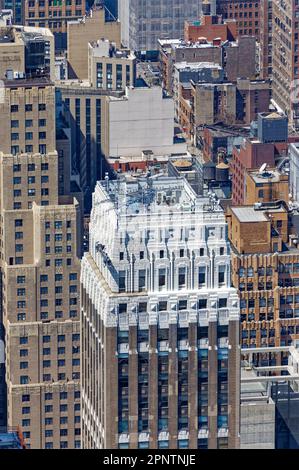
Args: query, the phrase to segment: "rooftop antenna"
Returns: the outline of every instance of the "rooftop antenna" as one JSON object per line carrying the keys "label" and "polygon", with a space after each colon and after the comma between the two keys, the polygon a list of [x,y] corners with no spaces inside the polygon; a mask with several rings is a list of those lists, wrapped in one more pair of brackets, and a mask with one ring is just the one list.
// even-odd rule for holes
{"label": "rooftop antenna", "polygon": [[109,176],[108,172],[105,172],[106,189],[108,193],[109,190]]}

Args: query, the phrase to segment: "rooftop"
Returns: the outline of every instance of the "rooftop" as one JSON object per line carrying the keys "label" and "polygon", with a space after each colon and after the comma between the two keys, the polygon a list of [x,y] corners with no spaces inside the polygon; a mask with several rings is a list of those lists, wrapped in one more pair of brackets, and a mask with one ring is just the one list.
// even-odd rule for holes
{"label": "rooftop", "polygon": [[203,68],[222,70],[222,68],[219,64],[210,62],[201,62],[191,63],[184,61],[186,62],[178,62],[174,64],[174,67],[178,70],[187,70],[185,69],[192,70],[196,70],[205,69]]}
{"label": "rooftop", "polygon": [[273,213],[288,213],[288,209],[286,203],[279,201],[263,203],[258,203],[249,206],[231,207],[231,210],[240,222],[252,222],[269,221],[268,212],[272,214]]}
{"label": "rooftop", "polygon": [[53,35],[49,28],[22,26],[0,26],[0,43],[12,43],[32,41],[38,39],[42,39],[44,40],[54,36]]}
{"label": "rooftop", "polygon": [[18,87],[23,87],[42,86],[40,87],[54,85],[54,83],[46,76],[39,76],[41,77],[27,78],[29,77],[15,79],[11,80],[7,79],[3,80],[5,87],[11,88]]}
{"label": "rooftop", "polygon": [[286,180],[287,182],[287,174],[282,173],[278,170],[276,168],[272,169],[265,169],[265,171],[255,170],[248,170],[248,173],[251,178],[257,183],[276,183],[281,181],[282,180]]}
{"label": "rooftop", "polygon": [[107,57],[121,59],[135,58],[135,54],[128,49],[118,49],[115,43],[111,42],[107,39],[100,39],[102,40],[93,41],[89,43],[89,47],[94,57]]}
{"label": "rooftop", "polygon": [[256,211],[253,206],[244,206],[242,207],[231,207],[231,210],[241,223],[242,222],[264,222],[268,221],[268,219],[262,211]]}
{"label": "rooftop", "polygon": [[285,119],[286,117],[286,115],[278,113],[279,112],[265,112],[263,113],[259,113],[260,116],[266,119]]}
{"label": "rooftop", "polygon": [[172,177],[159,174],[156,176],[142,176],[138,178],[133,178],[128,175],[122,175],[117,179],[111,181],[107,178],[97,184],[108,197],[120,214],[130,215],[164,213],[164,212],[173,213],[191,212],[195,213],[199,212],[218,212],[223,214],[222,210],[217,203],[211,202],[209,198],[204,198],[197,195],[185,178],[181,177]]}

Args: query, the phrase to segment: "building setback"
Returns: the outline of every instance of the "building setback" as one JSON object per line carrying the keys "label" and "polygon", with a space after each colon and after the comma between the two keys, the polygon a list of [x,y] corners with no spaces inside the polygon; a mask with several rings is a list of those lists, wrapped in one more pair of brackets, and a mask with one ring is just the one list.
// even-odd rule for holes
{"label": "building setback", "polygon": [[[4,331],[7,396],[7,424],[9,428],[21,427],[27,448],[80,448],[80,357],[79,280],[81,248],[81,220],[79,203],[73,197],[59,193],[58,177],[68,165],[57,166],[61,160],[56,151],[55,126],[55,89],[51,78],[51,60],[45,68],[39,66],[52,49],[53,36],[49,30],[29,27],[1,28],[0,58],[2,85],[0,105],[0,125],[1,133],[0,156],[0,182],[1,244],[0,268],[1,278],[1,319]],[[41,54],[35,62],[26,45],[35,44],[37,39],[40,45],[47,41],[47,50],[40,48]],[[1,350],[0,357],[2,363],[3,354]],[[8,55],[9,64],[5,59]]]}
{"label": "building setback", "polygon": [[125,179],[98,182],[94,193],[90,227],[90,252],[83,256],[81,274],[82,328],[82,443],[84,448],[218,448],[239,446],[239,389],[240,375],[239,324],[239,302],[235,290],[230,287],[230,256],[223,211],[207,198],[198,197],[184,178],[159,176],[151,178]]}
{"label": "building setback", "polygon": [[69,78],[88,79],[88,44],[91,42],[96,42],[102,38],[114,42],[117,48],[121,48],[121,36],[120,21],[106,21],[104,8],[95,6],[84,18],[76,21],[68,22],[67,29],[67,49],[69,69]]}

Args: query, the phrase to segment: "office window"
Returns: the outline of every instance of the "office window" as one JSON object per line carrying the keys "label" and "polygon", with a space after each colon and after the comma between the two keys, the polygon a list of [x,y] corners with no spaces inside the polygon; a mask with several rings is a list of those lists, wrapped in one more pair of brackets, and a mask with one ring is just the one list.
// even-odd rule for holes
{"label": "office window", "polygon": [[185,267],[181,267],[179,268],[178,277],[178,285],[179,289],[186,287],[186,271]]}

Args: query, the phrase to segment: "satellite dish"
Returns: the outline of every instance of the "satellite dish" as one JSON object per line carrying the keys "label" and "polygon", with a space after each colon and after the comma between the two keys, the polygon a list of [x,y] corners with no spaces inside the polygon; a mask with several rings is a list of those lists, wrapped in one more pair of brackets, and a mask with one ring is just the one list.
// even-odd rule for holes
{"label": "satellite dish", "polygon": [[265,163],[260,167],[259,172],[259,173],[263,173],[266,169],[267,167],[267,163]]}

